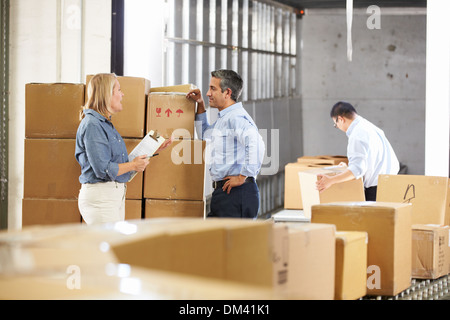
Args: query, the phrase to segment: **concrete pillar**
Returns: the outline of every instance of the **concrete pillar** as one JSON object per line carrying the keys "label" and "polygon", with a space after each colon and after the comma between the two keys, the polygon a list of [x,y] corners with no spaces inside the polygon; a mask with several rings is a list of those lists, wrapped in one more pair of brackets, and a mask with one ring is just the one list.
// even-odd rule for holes
{"label": "concrete pillar", "polygon": [[450,129],[450,20],[448,16],[450,12],[450,2],[447,0],[432,0],[427,2],[427,61],[426,84],[426,111],[425,162],[425,175],[449,177],[449,151]]}

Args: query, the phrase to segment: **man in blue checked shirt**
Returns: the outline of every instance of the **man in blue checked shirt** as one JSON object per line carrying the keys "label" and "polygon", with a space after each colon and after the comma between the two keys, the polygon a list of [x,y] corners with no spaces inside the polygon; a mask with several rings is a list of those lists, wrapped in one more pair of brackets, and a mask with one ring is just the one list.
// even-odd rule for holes
{"label": "man in blue checked shirt", "polygon": [[198,102],[196,121],[202,123],[198,133],[201,138],[210,144],[211,153],[209,162],[210,166],[209,170],[213,181],[213,192],[211,200],[211,211],[207,217],[256,218],[259,210],[259,190],[256,182],[256,178],[261,169],[265,151],[265,144],[254,121],[243,107],[241,102],[237,102],[243,87],[243,80],[237,73],[231,70],[218,70],[212,72],[209,89],[207,93],[210,107],[219,109],[218,118],[214,124],[210,125],[207,118],[205,104],[199,89],[191,90],[186,97]]}

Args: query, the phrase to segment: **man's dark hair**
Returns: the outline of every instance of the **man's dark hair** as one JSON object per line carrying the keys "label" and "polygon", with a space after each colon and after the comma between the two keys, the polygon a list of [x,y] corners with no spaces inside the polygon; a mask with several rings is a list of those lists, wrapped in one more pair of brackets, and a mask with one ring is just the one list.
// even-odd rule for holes
{"label": "man's dark hair", "polygon": [[330,117],[333,118],[340,116],[347,118],[352,119],[357,113],[354,107],[349,103],[340,101],[335,104],[332,108],[330,113]]}
{"label": "man's dark hair", "polygon": [[217,78],[221,80],[221,89],[223,93],[226,89],[231,89],[232,93],[231,95],[231,99],[236,102],[240,96],[242,92],[243,86],[243,81],[240,75],[234,71],[221,69],[223,70],[218,70],[211,72],[212,77]]}

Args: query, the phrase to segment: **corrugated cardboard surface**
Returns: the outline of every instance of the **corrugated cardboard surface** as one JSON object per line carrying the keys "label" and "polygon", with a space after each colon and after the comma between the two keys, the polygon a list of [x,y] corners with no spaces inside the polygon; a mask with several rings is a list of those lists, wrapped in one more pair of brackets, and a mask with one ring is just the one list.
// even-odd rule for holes
{"label": "corrugated cardboard surface", "polygon": [[336,234],[336,270],[335,293],[335,300],[353,300],[358,299],[366,295],[367,290],[366,287],[367,256],[368,236],[366,232],[352,231],[338,231]]}
{"label": "corrugated cardboard surface", "polygon": [[414,175],[379,175],[377,193],[377,201],[392,202],[409,203],[413,203],[412,224],[427,224],[450,225],[450,185],[449,178],[445,177],[426,176]]}
{"label": "corrugated cardboard surface", "polygon": [[79,182],[79,177],[81,173],[81,169],[75,158],[75,139],[25,139],[24,180],[24,198],[36,198],[73,199],[77,199],[81,185]]}
{"label": "corrugated cardboard surface", "polygon": [[335,202],[335,203],[315,205],[312,208],[312,223],[326,223],[335,224],[338,231],[363,231],[368,233],[368,267],[372,270],[368,275],[368,283],[367,294],[372,295],[396,295],[410,286],[411,282],[412,239],[411,222],[412,204],[376,202]]}
{"label": "corrugated cardboard surface", "polygon": [[236,221],[232,219],[209,219],[194,221],[166,228],[162,225],[159,231],[112,245],[112,249],[121,263],[153,269],[159,269],[174,272],[178,272],[205,277],[220,278],[244,283],[260,285],[271,287],[278,287],[279,283],[274,283],[274,275],[277,271],[274,261],[274,249],[281,246],[274,246],[273,224],[266,222],[240,219]]}
{"label": "corrugated cardboard surface", "polygon": [[22,199],[22,226],[39,225],[52,225],[56,224],[79,223],[81,222],[81,218],[78,207],[78,200],[56,199]]}
{"label": "corrugated cardboard surface", "polygon": [[145,199],[145,218],[177,217],[192,217],[203,218],[205,214],[205,201],[176,200],[149,199]]}
{"label": "corrugated cardboard surface", "polygon": [[413,278],[428,279],[436,279],[449,273],[450,259],[449,226],[415,224],[412,228],[412,274]]}
{"label": "corrugated cardboard surface", "polygon": [[161,136],[167,139],[174,135],[175,138],[194,139],[195,108],[196,104],[195,102],[186,98],[186,94],[182,93],[166,92],[152,92],[148,97],[147,126],[148,129],[157,131]]}
{"label": "corrugated cardboard surface", "polygon": [[295,299],[322,300],[334,300],[335,284],[335,226],[330,224],[302,223],[287,223],[289,232],[288,277],[289,281],[288,286],[288,294],[290,298]]}
{"label": "corrugated cardboard surface", "polygon": [[26,85],[25,90],[25,138],[75,138],[80,120],[80,112],[85,101],[85,84],[55,83],[51,84],[39,83],[31,83]]}
{"label": "corrugated cardboard surface", "polygon": [[204,200],[204,187],[205,165],[203,156],[206,144],[203,140],[179,140],[174,142],[155,157],[151,158],[148,166],[144,172],[144,198],[149,199],[193,200]]}

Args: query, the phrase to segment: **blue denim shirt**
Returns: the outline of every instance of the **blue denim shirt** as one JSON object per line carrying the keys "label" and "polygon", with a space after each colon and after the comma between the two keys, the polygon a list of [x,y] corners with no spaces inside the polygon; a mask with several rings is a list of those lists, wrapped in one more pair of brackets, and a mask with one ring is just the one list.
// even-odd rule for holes
{"label": "blue denim shirt", "polygon": [[128,181],[130,177],[130,172],[117,177],[119,169],[118,164],[128,162],[128,155],[125,143],[120,135],[111,122],[97,112],[91,109],[84,110],[85,115],[78,128],[76,138],[75,158],[81,167],[81,173],[79,180],[81,184],[88,184],[102,182],[114,181],[124,183]]}

